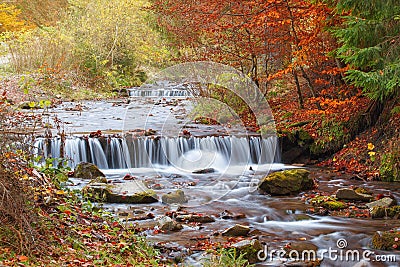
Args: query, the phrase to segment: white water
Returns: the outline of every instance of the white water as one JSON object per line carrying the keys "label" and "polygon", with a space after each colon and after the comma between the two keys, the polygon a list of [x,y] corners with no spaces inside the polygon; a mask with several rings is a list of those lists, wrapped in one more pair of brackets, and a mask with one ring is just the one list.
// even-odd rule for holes
{"label": "white water", "polygon": [[[74,137],[65,139],[65,156],[68,160],[68,165],[73,168],[80,162],[91,162],[103,169],[115,169],[157,167],[165,167],[172,166],[178,169],[190,172],[197,169],[212,168],[220,172],[225,171],[228,167],[253,165],[273,163],[278,158],[277,138],[273,137],[262,139],[258,137],[218,137],[210,136],[202,138],[196,137],[186,138],[182,137],[172,138],[132,137],[123,138],[108,137],[102,138],[88,138]],[[46,158],[51,157],[56,158],[60,157],[61,142],[59,138],[48,139],[40,138],[35,141],[36,153]]]}

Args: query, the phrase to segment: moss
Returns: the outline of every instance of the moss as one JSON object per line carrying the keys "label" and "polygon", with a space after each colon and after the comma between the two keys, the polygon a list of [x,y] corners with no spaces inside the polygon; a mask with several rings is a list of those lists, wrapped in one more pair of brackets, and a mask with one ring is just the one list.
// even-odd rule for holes
{"label": "moss", "polygon": [[381,164],[379,169],[381,178],[383,181],[392,182],[399,182],[400,180],[400,151],[393,149],[394,150],[390,153],[384,154],[382,157]]}
{"label": "moss", "polygon": [[399,250],[400,246],[400,232],[398,231],[385,231],[383,232],[377,232],[373,235],[372,240],[372,242],[373,248],[383,250],[390,250],[395,249]]}
{"label": "moss", "polygon": [[293,169],[279,172],[275,172],[262,179],[259,185],[259,189],[264,192],[269,194],[276,195],[287,195],[293,193],[297,193],[301,191],[313,189],[314,185],[314,180],[308,176],[310,172],[304,169]]}
{"label": "moss", "polygon": [[99,169],[95,164],[84,162],[80,162],[76,167],[74,171],[74,176],[78,178],[89,179],[93,179],[97,177],[105,177],[105,176]]}
{"label": "moss", "polygon": [[363,194],[371,194],[371,192],[366,189],[362,187],[359,187],[354,190],[356,193]]}
{"label": "moss", "polygon": [[325,208],[329,210],[338,210],[347,208],[347,207],[346,203],[339,201],[336,199],[330,196],[317,196],[310,200],[310,202],[313,206],[317,206]]}
{"label": "moss", "polygon": [[372,208],[370,213],[372,218],[393,218],[398,219],[400,216],[400,207],[398,204],[397,206],[389,207],[390,208],[381,207],[377,206]]}
{"label": "moss", "polygon": [[243,258],[247,259],[250,263],[254,263],[259,261],[258,257],[257,256],[258,252],[263,249],[263,248],[259,240],[254,239],[252,240],[246,240],[240,241],[240,242],[233,245],[234,248],[237,249],[239,255],[243,255]]}
{"label": "moss", "polygon": [[102,184],[96,183],[98,184],[91,184],[83,188],[82,191],[83,196],[84,196],[92,201],[98,202],[119,203],[152,203],[158,201],[156,193],[152,190],[141,191],[128,195],[121,194],[113,191],[116,185],[108,184]]}
{"label": "moss", "polygon": [[313,140],[313,139],[309,133],[303,129],[300,129],[297,134],[299,139],[300,140],[304,142],[312,142]]}

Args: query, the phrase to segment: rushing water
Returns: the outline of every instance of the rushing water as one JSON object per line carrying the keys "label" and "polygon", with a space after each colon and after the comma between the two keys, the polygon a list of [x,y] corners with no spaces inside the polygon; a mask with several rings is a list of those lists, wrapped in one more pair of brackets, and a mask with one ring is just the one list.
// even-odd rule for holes
{"label": "rushing water", "polygon": [[[273,137],[266,139],[253,135],[217,135],[220,128],[213,126],[198,125],[185,122],[185,116],[189,108],[187,100],[171,101],[171,97],[185,97],[180,88],[161,89],[130,90],[131,99],[129,105],[126,101],[112,102],[88,102],[80,103],[85,109],[78,111],[72,111],[68,108],[78,103],[66,103],[50,111],[50,115],[56,114],[61,120],[69,122],[66,127],[71,136],[66,137],[64,148],[65,156],[69,159],[68,163],[72,168],[81,161],[93,162],[101,168],[110,180],[121,182],[124,175],[128,173],[143,181],[160,196],[179,188],[183,190],[188,197],[187,209],[192,212],[210,215],[216,217],[216,222],[199,226],[186,224],[181,232],[155,235],[152,231],[146,232],[151,241],[174,244],[190,248],[199,241],[195,237],[204,236],[208,242],[225,242],[227,238],[214,234],[237,223],[249,225],[252,229],[259,231],[256,237],[271,249],[279,249],[288,242],[307,240],[318,246],[320,250],[332,248],[337,249],[337,240],[344,239],[348,242],[348,249],[355,249],[361,252],[370,249],[371,235],[378,230],[386,230],[400,226],[399,220],[385,220],[351,219],[335,217],[325,217],[305,214],[308,206],[301,197],[272,197],[260,194],[256,189],[257,182],[269,171],[290,168],[279,163],[277,139]],[[312,173],[319,182],[320,190],[334,193],[338,188],[354,185],[367,187],[375,193],[390,193],[400,202],[400,186],[396,184],[374,183],[365,183],[361,181],[351,181],[346,177],[342,178],[328,170],[313,169]],[[162,216],[171,208],[159,202],[151,204],[131,205],[110,204],[105,206],[117,213],[121,210],[132,212],[151,212],[156,216]],[[35,145],[37,153],[46,157],[60,157],[61,138],[37,138]],[[134,136],[128,131],[145,126],[169,134],[179,125],[188,126],[192,135],[188,137],[163,135],[159,136]],[[105,136],[89,138],[86,133],[98,130],[121,133],[129,132],[122,137]],[[358,262],[325,259],[321,266],[355,266]],[[175,119],[169,130],[164,130],[165,124],[160,119],[166,112]],[[236,214],[245,214],[238,219],[224,219],[219,215],[227,211]],[[214,168],[217,172],[205,174],[193,174],[193,169]],[[399,266],[395,263],[366,262],[364,266]],[[194,265],[198,264],[202,255],[194,253],[187,261]],[[282,266],[282,261],[267,261],[257,264],[261,266]],[[155,224],[153,219],[135,222],[144,228]],[[81,187],[87,182],[77,179],[71,179],[77,188]],[[377,255],[385,252],[373,250]],[[124,124],[128,117],[129,123]]]}
{"label": "rushing water", "polygon": [[[228,164],[237,165],[273,163],[276,155],[276,161],[280,161],[277,151],[277,139],[273,137],[267,139],[263,139],[254,136],[248,137],[211,136],[202,138],[194,137],[179,137],[175,138],[163,137],[130,137],[125,138],[108,137],[102,138],[87,138],[77,137],[67,138],[64,143],[65,149],[64,157],[68,158],[68,163],[70,167],[74,168],[76,164],[83,161],[93,163],[103,169],[118,169],[173,165],[177,167],[185,168],[188,163],[192,164],[196,161],[197,169],[214,167],[216,169],[222,168]],[[42,155],[46,158],[51,157],[56,158],[60,157],[61,146],[61,142],[60,138],[38,138],[35,143],[36,155]],[[198,158],[204,161],[197,160]]]}

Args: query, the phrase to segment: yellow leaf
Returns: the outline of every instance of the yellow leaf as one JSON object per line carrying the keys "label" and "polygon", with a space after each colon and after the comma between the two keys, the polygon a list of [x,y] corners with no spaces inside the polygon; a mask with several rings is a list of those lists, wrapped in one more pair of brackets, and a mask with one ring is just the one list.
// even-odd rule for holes
{"label": "yellow leaf", "polygon": [[367,146],[368,146],[368,150],[372,150],[376,147],[371,143],[368,143]]}

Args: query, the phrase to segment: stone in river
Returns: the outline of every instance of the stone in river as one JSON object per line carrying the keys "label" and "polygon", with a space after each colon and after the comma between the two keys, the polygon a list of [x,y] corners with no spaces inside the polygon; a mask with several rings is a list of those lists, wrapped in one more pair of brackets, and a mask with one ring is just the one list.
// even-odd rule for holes
{"label": "stone in river", "polygon": [[171,192],[163,195],[162,198],[162,202],[167,204],[171,204],[175,203],[180,204],[188,202],[187,198],[185,196],[183,191],[178,189],[174,192]]}
{"label": "stone in river", "polygon": [[91,163],[85,162],[80,162],[75,168],[74,173],[74,177],[78,178],[87,179],[93,179],[99,177],[105,177],[105,176],[99,169],[96,165]]}
{"label": "stone in river", "polygon": [[250,231],[250,228],[247,226],[242,225],[238,224],[236,224],[236,225],[225,230],[222,233],[223,236],[247,236]]}
{"label": "stone in river", "polygon": [[206,168],[204,169],[195,170],[191,173],[197,174],[201,174],[214,173],[215,171],[215,169],[213,168]]}
{"label": "stone in river", "polygon": [[396,202],[395,200],[389,197],[385,197],[383,198],[378,200],[370,203],[367,203],[366,206],[371,209],[371,208],[376,207],[382,207],[386,208],[394,205]]}
{"label": "stone in river", "polygon": [[336,191],[336,198],[339,199],[347,200],[362,201],[366,202],[371,200],[373,198],[371,195],[367,194],[359,193],[354,190],[350,188],[341,188]]}
{"label": "stone in river", "polygon": [[177,221],[187,222],[191,222],[206,223],[215,222],[215,219],[210,216],[206,215],[193,214],[190,214],[186,215],[178,215],[176,218]]}
{"label": "stone in river", "polygon": [[310,171],[303,169],[293,169],[277,172],[272,173],[262,179],[259,184],[258,187],[260,191],[273,195],[288,195],[301,192],[302,191],[309,190],[314,188],[315,184],[313,179],[309,177]]}
{"label": "stone in river", "polygon": [[178,231],[184,228],[183,227],[181,224],[180,224],[174,221],[174,220],[167,216],[163,216],[158,220],[158,224],[161,230],[166,231]]}
{"label": "stone in river", "polygon": [[143,203],[152,203],[158,201],[157,196],[153,191],[147,188],[144,184],[139,181],[130,181],[125,183],[111,184],[97,183],[93,183],[89,184],[82,189],[83,195],[93,201],[101,201],[111,203],[130,203],[134,204]]}
{"label": "stone in river", "polygon": [[232,245],[233,248],[236,248],[239,253],[244,255],[244,258],[248,260],[250,264],[255,263],[260,261],[259,257],[258,259],[259,251],[260,251],[264,250],[263,249],[262,245],[259,240],[255,239],[251,239],[253,240],[243,240],[239,242]]}

